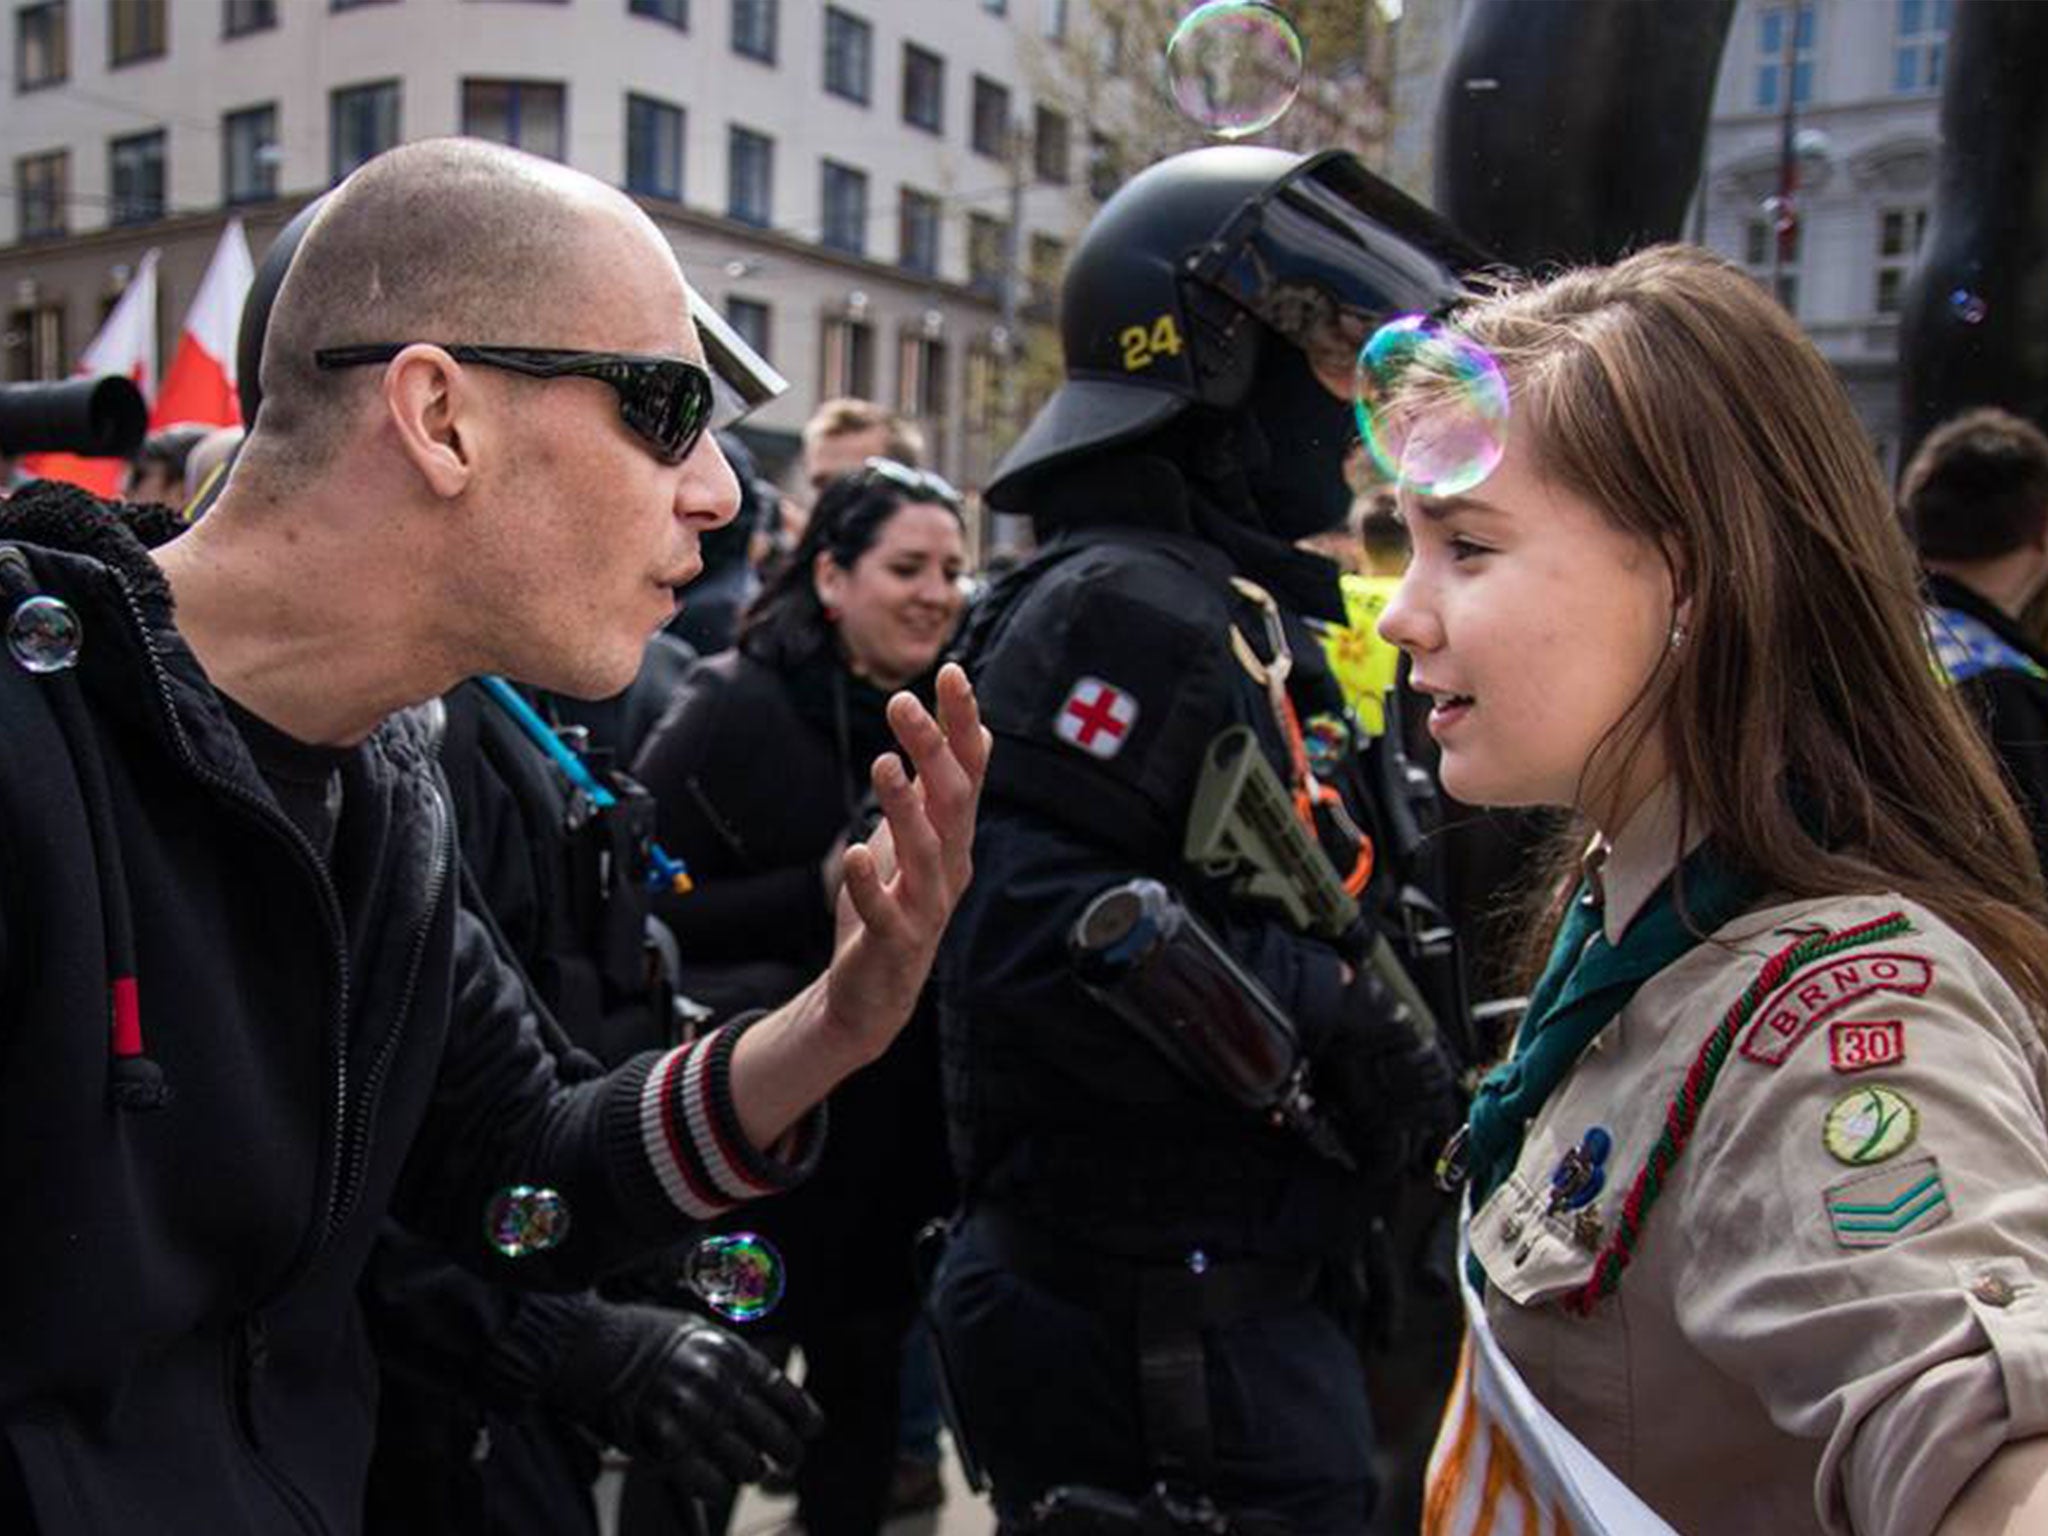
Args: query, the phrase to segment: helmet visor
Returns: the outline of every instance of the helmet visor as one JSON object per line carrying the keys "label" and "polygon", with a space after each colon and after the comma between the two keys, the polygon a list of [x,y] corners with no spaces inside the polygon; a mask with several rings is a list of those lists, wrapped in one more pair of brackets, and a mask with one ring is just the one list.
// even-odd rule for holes
{"label": "helmet visor", "polygon": [[1349,395],[1359,350],[1379,325],[1394,315],[1435,312],[1462,296],[1461,275],[1488,260],[1439,215],[1372,175],[1349,154],[1334,151],[1310,158],[1242,209],[1196,260],[1192,276],[1247,311],[1304,352],[1316,374],[1340,396]]}
{"label": "helmet visor", "polygon": [[739,332],[692,286],[688,288],[689,313],[700,338],[712,384],[711,429],[724,430],[788,389],[788,381],[741,336]]}

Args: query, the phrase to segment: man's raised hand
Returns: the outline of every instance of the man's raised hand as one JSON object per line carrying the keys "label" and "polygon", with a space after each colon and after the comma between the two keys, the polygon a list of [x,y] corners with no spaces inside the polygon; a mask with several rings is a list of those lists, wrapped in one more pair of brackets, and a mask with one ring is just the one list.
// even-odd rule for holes
{"label": "man's raised hand", "polygon": [[915,769],[914,780],[895,754],[877,758],[871,777],[885,820],[872,838],[845,851],[834,958],[825,980],[828,1025],[867,1056],[879,1055],[907,1021],[932,965],[945,926],[969,882],[977,803],[991,748],[991,736],[981,724],[973,690],[960,666],[948,663],[936,680],[936,719],[906,692],[889,700],[888,722]]}

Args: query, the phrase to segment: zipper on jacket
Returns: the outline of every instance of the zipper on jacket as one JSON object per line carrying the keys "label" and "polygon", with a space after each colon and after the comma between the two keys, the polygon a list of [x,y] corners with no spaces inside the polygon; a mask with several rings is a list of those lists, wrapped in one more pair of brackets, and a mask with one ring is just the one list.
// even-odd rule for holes
{"label": "zipper on jacket", "polygon": [[439,787],[429,781],[429,803],[434,807],[433,862],[430,870],[425,906],[413,931],[402,990],[391,1025],[363,1079],[353,1121],[344,1127],[345,1137],[340,1149],[340,1163],[321,1246],[336,1235],[352,1212],[360,1191],[374,1112],[388,1068],[404,1033],[416,993],[429,933],[438,910],[452,860],[446,808]]}
{"label": "zipper on jacket", "polygon": [[260,1314],[253,1311],[227,1333],[223,1345],[227,1407],[242,1449],[282,1505],[291,1512],[302,1529],[316,1536],[329,1536],[329,1527],[307,1497],[265,1457],[259,1446],[255,1425],[255,1394],[258,1380],[268,1360],[267,1333]]}
{"label": "zipper on jacket", "polygon": [[[288,817],[245,785],[201,762],[188,736],[171,692],[157,641],[125,576],[111,567],[106,567],[130,614],[148,657],[151,672],[177,751],[188,772],[241,805],[253,818],[284,838],[315,883],[338,977],[332,1058],[337,1165],[347,1126],[349,1106],[348,1037],[351,979],[345,926],[334,884],[308,839]],[[333,1229],[340,1191],[339,1165],[329,1195],[327,1216],[272,1294],[282,1294],[311,1264]]]}

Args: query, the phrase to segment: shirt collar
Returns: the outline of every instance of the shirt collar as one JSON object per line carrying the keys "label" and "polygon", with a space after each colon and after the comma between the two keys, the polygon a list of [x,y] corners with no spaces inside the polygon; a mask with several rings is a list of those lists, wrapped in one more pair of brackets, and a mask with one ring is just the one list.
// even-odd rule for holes
{"label": "shirt collar", "polygon": [[[1591,885],[1602,905],[1602,932],[1609,946],[1618,946],[1626,930],[1676,866],[1704,839],[1704,829],[1695,825],[1686,828],[1683,842],[1680,837],[1682,803],[1675,784],[1668,778],[1656,787],[1611,839],[1598,839],[1588,854],[1588,866],[1598,871]],[[1604,847],[1604,859],[1597,852]]]}

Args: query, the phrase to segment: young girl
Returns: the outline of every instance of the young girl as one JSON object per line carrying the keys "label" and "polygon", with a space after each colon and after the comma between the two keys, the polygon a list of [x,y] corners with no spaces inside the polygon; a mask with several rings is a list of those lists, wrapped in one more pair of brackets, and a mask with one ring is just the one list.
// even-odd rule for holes
{"label": "young girl", "polygon": [[[1503,368],[1513,405],[1504,458],[1465,495],[1403,494],[1415,557],[1380,629],[1411,656],[1450,794],[1474,804],[1570,806],[1585,823],[1540,925],[1545,962],[1513,1052],[1477,1094],[1461,1158],[1469,1170],[1468,1275],[1488,1333],[1546,1411],[1678,1531],[1922,1536],[1930,1531],[2048,1530],[2048,1012],[2048,937],[2032,846],[1989,755],[1928,658],[1914,567],[1864,435],[1833,375],[1788,317],[1740,271],[1700,251],[1668,247],[1476,301],[1452,325]],[[1465,1393],[1439,1444],[1430,1529],[1474,1529],[1467,1505],[1504,1511],[1503,1487],[1545,1520],[1512,1453],[1476,1423]],[[1416,439],[1447,400],[1421,371],[1394,403]],[[1493,1450],[1484,1496],[1458,1484]]]}

